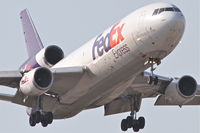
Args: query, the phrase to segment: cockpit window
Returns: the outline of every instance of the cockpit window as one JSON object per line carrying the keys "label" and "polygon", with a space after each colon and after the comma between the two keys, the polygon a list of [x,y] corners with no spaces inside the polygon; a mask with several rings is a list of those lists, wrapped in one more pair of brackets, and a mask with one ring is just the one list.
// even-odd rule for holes
{"label": "cockpit window", "polygon": [[174,11],[177,12],[181,12],[180,9],[176,8],[174,8]]}
{"label": "cockpit window", "polygon": [[165,11],[165,8],[160,8],[158,14],[159,14]]}
{"label": "cockpit window", "polygon": [[165,11],[174,11],[174,9],[172,8],[165,8]]}
{"label": "cockpit window", "polygon": [[156,15],[158,13],[159,9],[155,9],[153,13],[153,15]]}
{"label": "cockpit window", "polygon": [[152,15],[152,16],[157,15],[161,13],[166,11],[177,12],[181,12],[180,9],[179,9],[176,7],[167,7],[165,8],[161,8],[155,9]]}

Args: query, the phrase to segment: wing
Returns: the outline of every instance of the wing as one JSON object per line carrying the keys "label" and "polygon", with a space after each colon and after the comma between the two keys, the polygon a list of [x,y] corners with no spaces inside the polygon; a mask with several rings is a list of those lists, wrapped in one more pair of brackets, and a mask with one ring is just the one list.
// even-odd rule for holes
{"label": "wing", "polygon": [[22,74],[18,71],[1,71],[0,74],[0,85],[6,86],[14,88],[19,88],[19,84],[21,77],[22,79]]}
{"label": "wing", "polygon": [[[49,91],[49,93],[57,94],[60,95],[69,90],[73,88],[78,82],[81,78],[84,73],[86,68],[77,66],[78,67],[70,67],[56,68],[52,68],[51,70],[53,74],[54,80],[52,88]],[[0,85],[6,86],[19,89],[19,84],[22,77],[22,73],[21,75],[20,71],[3,71],[1,72],[0,73]],[[31,103],[32,99],[34,99],[34,97],[28,97],[28,101],[30,101],[25,103],[22,101],[27,97],[24,95],[18,90],[15,95],[5,94],[1,94],[0,92],[0,100],[9,101],[22,105],[31,106],[33,105],[30,105],[35,103]]]}
{"label": "wing", "polygon": [[[169,84],[173,82],[173,78],[164,77],[159,75],[155,75],[157,78],[158,76],[158,82],[155,84],[149,84],[149,78],[151,74],[147,72],[142,72],[144,73],[139,74],[133,81],[131,85],[130,85],[122,95],[109,103],[105,105],[104,104],[105,115],[109,115],[126,112],[130,111],[130,96],[136,94],[141,94],[141,98],[149,98],[156,97],[158,96],[157,100],[155,103],[155,105],[178,105],[179,107],[179,103],[173,102],[175,103],[170,103],[166,102],[165,98],[165,94],[166,90],[169,85]],[[184,105],[200,105],[200,96],[196,95],[193,99],[188,102],[184,103]],[[197,93],[198,94],[200,94],[200,86],[198,86]]]}
{"label": "wing", "polygon": [[87,68],[81,67],[83,66],[79,67],[78,66],[76,67],[72,67],[58,68],[54,68],[50,70],[52,71],[54,78],[54,82],[51,89],[50,88],[50,92],[55,93],[59,95],[61,95],[65,93],[71,89],[79,82],[83,75],[86,69]]}

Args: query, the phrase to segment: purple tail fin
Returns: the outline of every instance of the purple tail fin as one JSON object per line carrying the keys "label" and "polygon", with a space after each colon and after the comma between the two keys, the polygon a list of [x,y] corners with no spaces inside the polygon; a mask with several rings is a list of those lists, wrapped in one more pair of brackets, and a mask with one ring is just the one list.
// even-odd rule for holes
{"label": "purple tail fin", "polygon": [[26,9],[22,11],[21,10],[20,17],[22,23],[23,29],[25,40],[26,45],[29,58],[31,58],[31,57],[36,55],[43,47],[42,43],[36,29],[34,25],[27,9]]}

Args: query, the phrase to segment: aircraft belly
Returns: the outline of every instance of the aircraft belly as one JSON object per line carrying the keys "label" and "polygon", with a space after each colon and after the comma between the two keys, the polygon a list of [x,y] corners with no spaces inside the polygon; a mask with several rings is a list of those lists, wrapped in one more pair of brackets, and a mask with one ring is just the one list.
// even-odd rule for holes
{"label": "aircraft belly", "polygon": [[[57,118],[66,118],[71,117],[75,115],[83,110],[88,108],[93,105],[95,105],[99,106],[111,101],[117,97],[126,90],[126,85],[128,85],[128,81],[135,75],[143,71],[148,67],[144,65],[144,60],[141,58],[136,57],[128,63],[128,65],[124,64],[122,67],[106,77],[101,79],[94,83],[95,75],[94,78],[87,78],[87,80],[84,87],[83,84],[78,84],[83,87],[84,93],[78,93],[77,97],[74,96],[75,100],[73,97],[69,97],[70,95],[64,95],[67,97],[61,97],[64,99],[61,99],[62,105],[58,105],[55,109],[55,114],[57,114]],[[108,97],[105,101],[102,101],[102,99]],[[71,98],[74,99],[70,101]],[[93,85],[92,83],[93,80]],[[112,94],[114,95],[109,95]],[[72,96],[72,92],[71,95]]]}

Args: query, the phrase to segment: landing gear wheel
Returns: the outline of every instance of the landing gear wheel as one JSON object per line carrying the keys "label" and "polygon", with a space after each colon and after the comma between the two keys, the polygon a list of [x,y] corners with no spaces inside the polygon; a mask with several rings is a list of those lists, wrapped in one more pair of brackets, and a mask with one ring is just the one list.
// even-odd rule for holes
{"label": "landing gear wheel", "polygon": [[136,122],[133,126],[133,130],[134,132],[138,132],[139,130],[139,126]]}
{"label": "landing gear wheel", "polygon": [[47,121],[44,120],[44,122],[42,119],[41,124],[43,127],[47,127],[48,124]]}
{"label": "landing gear wheel", "polygon": [[45,114],[45,118],[48,124],[51,124],[53,121],[53,113],[52,112],[48,112]]}
{"label": "landing gear wheel", "polygon": [[121,122],[121,130],[123,131],[127,131],[128,127],[127,126],[127,120],[125,119],[124,118]]}
{"label": "landing gear wheel", "polygon": [[32,114],[29,118],[29,122],[30,126],[34,127],[36,124],[36,118],[34,114]]}
{"label": "landing gear wheel", "polygon": [[129,115],[126,119],[127,123],[127,128],[131,128],[133,123],[133,118],[130,116]]}
{"label": "landing gear wheel", "polygon": [[51,112],[46,112],[39,110],[41,111],[34,111],[30,114],[29,121],[30,126],[32,126],[32,127],[36,125],[37,123],[41,123],[42,126],[45,127],[49,124],[51,124],[53,121],[53,113]]}
{"label": "landing gear wheel", "polygon": [[37,104],[36,108],[33,108],[27,112],[30,116],[29,121],[29,123],[31,126],[35,126],[37,123],[41,123],[42,126],[45,127],[49,124],[51,124],[53,121],[53,113],[51,112],[47,112],[43,110],[42,101],[43,103],[42,99],[43,101],[43,95],[41,95],[37,97]]}
{"label": "landing gear wheel", "polygon": [[138,122],[139,128],[142,129],[144,128],[145,124],[145,118],[143,117],[139,117]]}
{"label": "landing gear wheel", "polygon": [[[130,128],[133,128],[131,129],[135,132],[138,132],[139,130],[144,128],[145,124],[145,118],[143,117],[139,117],[137,120],[137,112],[139,111],[141,103],[141,95],[139,94],[134,95],[129,97],[130,98],[130,102],[131,110],[130,116],[129,116],[125,119],[123,119],[121,123],[121,127],[122,131],[126,131]],[[152,82],[155,82],[153,77],[151,78],[153,79]]]}
{"label": "landing gear wheel", "polygon": [[40,111],[36,111],[35,114],[36,119],[36,123],[42,122],[41,121],[41,115]]}

